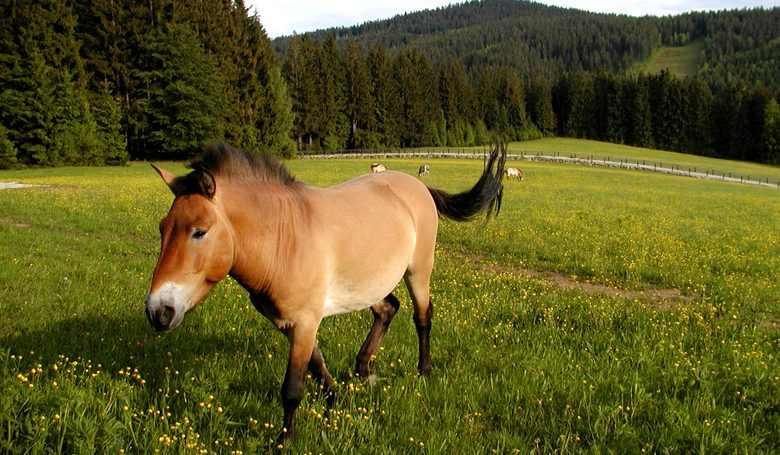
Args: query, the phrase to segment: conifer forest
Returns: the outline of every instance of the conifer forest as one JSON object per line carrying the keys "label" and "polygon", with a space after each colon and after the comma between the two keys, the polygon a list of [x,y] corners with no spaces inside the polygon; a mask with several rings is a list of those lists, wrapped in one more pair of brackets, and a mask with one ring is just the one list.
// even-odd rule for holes
{"label": "conifer forest", "polygon": [[[413,147],[460,147],[487,144],[496,133],[515,141],[551,136],[583,138],[700,155],[780,165],[780,7],[699,12],[664,17],[599,14],[517,0],[472,1],[361,24],[270,39],[258,17],[240,0],[0,0],[0,168],[123,164],[130,160],[187,158],[208,141],[218,139],[252,150],[270,150],[289,157],[302,150],[366,149]],[[668,70],[646,72],[639,69],[659,48],[698,45],[694,74],[682,76]]]}

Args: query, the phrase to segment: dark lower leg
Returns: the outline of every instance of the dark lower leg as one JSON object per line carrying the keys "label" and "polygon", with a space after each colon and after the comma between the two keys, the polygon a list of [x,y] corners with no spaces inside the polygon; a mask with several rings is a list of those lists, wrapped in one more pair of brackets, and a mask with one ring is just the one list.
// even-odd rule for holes
{"label": "dark lower leg", "polygon": [[356,358],[356,372],[361,379],[370,381],[373,376],[373,364],[376,354],[383,339],[389,328],[389,326],[398,310],[400,303],[396,297],[390,294],[386,298],[372,306],[371,309],[374,315],[374,322],[370,331]]}
{"label": "dark lower leg", "polygon": [[334,380],[328,371],[325,364],[324,359],[318,345],[315,345],[308,365],[308,369],[311,373],[313,378],[318,381],[325,394],[326,399],[329,405],[331,405],[334,398],[334,390],[333,388]]}
{"label": "dark lower leg", "polygon": [[310,364],[314,351],[317,350],[319,361],[313,363],[322,365],[320,372],[324,369],[321,355],[316,347],[316,339],[317,323],[309,321],[299,321],[296,325],[289,329],[283,331],[290,342],[290,350],[288,363],[284,381],[282,385],[281,393],[284,415],[281,439],[284,443],[293,443],[295,439],[296,413],[304,394],[304,382],[306,371]]}
{"label": "dark lower leg", "polygon": [[283,432],[281,436],[282,441],[293,443],[295,439],[295,430],[296,412],[302,399],[304,388],[303,384],[305,369],[289,364],[282,387],[282,401],[284,414],[283,423]]}
{"label": "dark lower leg", "polygon": [[429,302],[426,312],[421,316],[415,315],[414,320],[417,331],[419,343],[419,355],[418,366],[417,368],[420,375],[427,378],[429,375],[432,369],[430,357],[430,336],[432,313],[432,303]]}

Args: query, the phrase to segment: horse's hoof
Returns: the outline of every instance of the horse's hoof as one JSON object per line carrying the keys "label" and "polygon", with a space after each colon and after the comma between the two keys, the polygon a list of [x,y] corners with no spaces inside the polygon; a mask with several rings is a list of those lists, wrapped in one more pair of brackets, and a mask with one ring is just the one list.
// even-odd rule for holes
{"label": "horse's hoof", "polygon": [[376,375],[377,374],[371,374],[363,379],[364,384],[365,384],[372,388],[376,387],[377,382]]}

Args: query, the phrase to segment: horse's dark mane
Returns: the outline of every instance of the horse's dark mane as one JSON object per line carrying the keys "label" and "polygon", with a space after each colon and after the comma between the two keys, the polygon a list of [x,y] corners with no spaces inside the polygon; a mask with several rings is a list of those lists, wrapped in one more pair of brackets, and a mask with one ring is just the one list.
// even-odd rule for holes
{"label": "horse's dark mane", "polygon": [[256,180],[264,182],[284,184],[295,183],[295,178],[275,156],[267,152],[255,153],[246,150],[235,148],[223,142],[208,143],[204,148],[202,153],[190,160],[189,167],[194,170],[206,170],[214,176],[232,180]]}
{"label": "horse's dark mane", "polygon": [[288,185],[296,182],[295,178],[277,157],[267,152],[255,153],[246,150],[235,148],[223,142],[214,142],[205,145],[201,154],[192,158],[188,165],[193,171],[186,175],[179,177],[176,181],[176,185],[180,190],[181,194],[202,192],[202,187],[200,183],[204,171],[216,178],[235,181],[240,180]]}

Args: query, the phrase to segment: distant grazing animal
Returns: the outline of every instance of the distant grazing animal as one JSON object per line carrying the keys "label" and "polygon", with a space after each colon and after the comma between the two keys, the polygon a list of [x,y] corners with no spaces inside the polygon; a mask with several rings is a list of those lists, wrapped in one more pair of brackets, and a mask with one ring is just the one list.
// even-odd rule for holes
{"label": "distant grazing animal", "polygon": [[484,213],[488,219],[500,210],[506,145],[493,149],[481,177],[470,190],[456,194],[433,188],[406,174],[393,171],[364,175],[330,188],[317,188],[297,181],[279,160],[268,154],[255,154],[218,143],[207,145],[202,154],[190,162],[191,173],[180,177],[152,165],[176,197],[167,215],[160,222],[161,250],[145,300],[147,318],[155,331],[168,332],[182,323],[185,313],[195,307],[216,283],[230,275],[249,292],[251,303],[288,338],[290,345],[288,364],[281,390],[284,415],[281,439],[286,442],[294,441],[296,411],[305,393],[304,382],[308,370],[332,403],[336,384],[327,369],[316,340],[318,327],[324,317],[371,308],[375,321],[356,358],[356,375],[374,385],[373,363],[380,344],[400,304],[392,292],[403,278],[411,298],[419,346],[418,373],[426,378],[431,371],[430,342],[432,307],[429,294],[439,215],[458,221],[469,221]]}
{"label": "distant grazing animal", "polygon": [[379,173],[387,170],[387,169],[384,165],[377,163],[372,163],[371,166],[371,173]]}
{"label": "distant grazing animal", "polygon": [[506,174],[507,178],[515,177],[516,178],[520,180],[524,179],[522,171],[517,168],[513,167],[509,167],[507,168],[506,169]]}
{"label": "distant grazing animal", "polygon": [[423,175],[428,175],[429,173],[429,166],[426,164],[422,165],[421,165],[418,170],[418,177],[422,176]]}

